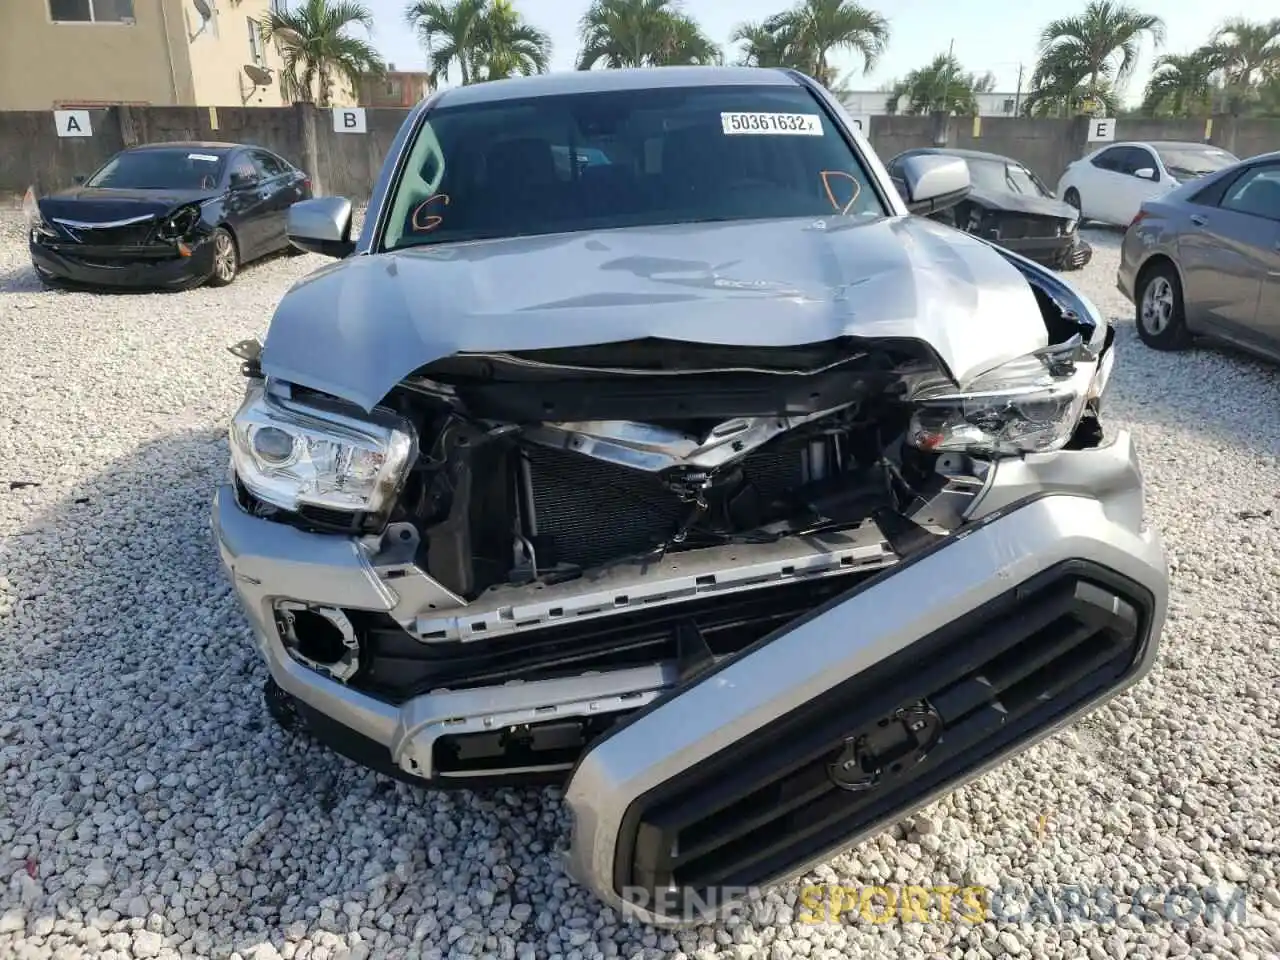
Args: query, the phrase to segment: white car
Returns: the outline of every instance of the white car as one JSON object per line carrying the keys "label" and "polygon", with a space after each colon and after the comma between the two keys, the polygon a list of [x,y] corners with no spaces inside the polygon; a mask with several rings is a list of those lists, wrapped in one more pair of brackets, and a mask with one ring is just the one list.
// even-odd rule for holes
{"label": "white car", "polygon": [[1070,164],[1059,179],[1056,194],[1064,201],[1080,210],[1082,220],[1093,220],[1120,226],[1129,226],[1143,202],[1165,194],[1187,180],[1196,179],[1235,163],[1239,160],[1226,150],[1204,143],[1168,141],[1111,143]]}

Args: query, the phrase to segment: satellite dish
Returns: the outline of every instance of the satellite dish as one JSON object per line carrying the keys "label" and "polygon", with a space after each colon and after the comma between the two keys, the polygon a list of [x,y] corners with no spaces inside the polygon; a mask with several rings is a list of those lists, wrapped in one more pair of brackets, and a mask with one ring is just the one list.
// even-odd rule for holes
{"label": "satellite dish", "polygon": [[271,84],[273,79],[271,71],[255,64],[245,64],[243,67],[244,72],[256,86],[266,86]]}
{"label": "satellite dish", "polygon": [[193,5],[203,21],[209,21],[212,17],[212,11],[207,0],[193,0]]}

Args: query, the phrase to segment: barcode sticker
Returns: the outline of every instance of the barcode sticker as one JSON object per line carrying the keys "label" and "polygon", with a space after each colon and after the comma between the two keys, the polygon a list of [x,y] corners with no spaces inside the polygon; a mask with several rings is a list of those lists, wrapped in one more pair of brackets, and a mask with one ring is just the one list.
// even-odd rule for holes
{"label": "barcode sticker", "polygon": [[797,135],[820,136],[824,133],[820,116],[813,114],[764,113],[737,113],[723,112],[721,116],[723,133],[727,135]]}

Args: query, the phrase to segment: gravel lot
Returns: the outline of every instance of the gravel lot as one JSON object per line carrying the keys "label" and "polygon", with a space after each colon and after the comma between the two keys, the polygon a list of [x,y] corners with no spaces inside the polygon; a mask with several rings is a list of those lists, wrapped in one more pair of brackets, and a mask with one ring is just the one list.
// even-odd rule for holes
{"label": "gravel lot", "polygon": [[[625,924],[563,877],[556,850],[567,841],[568,816],[555,793],[441,794],[394,784],[281,734],[267,718],[258,693],[264,674],[217,562],[208,529],[209,493],[226,468],[225,426],[242,386],[227,344],[261,332],[286,285],[323,262],[311,256],[255,264],[230,288],[175,295],[110,296],[42,291],[30,271],[16,216],[2,215],[0,250],[0,662],[0,957],[242,957],[248,959],[491,955],[505,960],[681,957],[777,960],[859,954],[909,958],[1218,956],[1247,960],[1280,954],[1280,738],[1276,738],[1280,567],[1280,380],[1276,369],[1211,347],[1172,357],[1143,349],[1113,283],[1119,237],[1093,232],[1098,255],[1078,280],[1105,311],[1123,318],[1110,422],[1136,431],[1149,481],[1150,509],[1175,559],[1175,598],[1161,659],[1150,679],[1113,706],[808,878],[811,883],[933,885],[952,883],[1041,889],[1061,904],[1067,887],[1112,891],[1118,915],[1059,922],[1045,911],[1019,922],[1015,896],[991,904],[999,917],[980,924],[931,912],[932,923],[801,923],[800,884],[775,891],[753,913],[722,925],[673,934]],[[1235,906],[1230,919],[1206,921],[1202,900],[1182,897],[1165,910],[1166,894],[1182,885]],[[1153,913],[1130,908],[1136,893]]]}

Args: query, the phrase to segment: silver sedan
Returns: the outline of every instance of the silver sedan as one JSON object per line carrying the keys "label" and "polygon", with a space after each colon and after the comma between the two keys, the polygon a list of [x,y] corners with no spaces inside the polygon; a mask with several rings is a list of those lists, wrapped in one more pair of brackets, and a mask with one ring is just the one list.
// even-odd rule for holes
{"label": "silver sedan", "polygon": [[1197,335],[1225,341],[1280,361],[1280,152],[1251,158],[1203,179],[1185,184],[1160,198],[1145,202],[1125,233],[1117,279],[1118,288],[1135,304],[1136,329],[1144,343],[1158,350],[1186,349]]}

